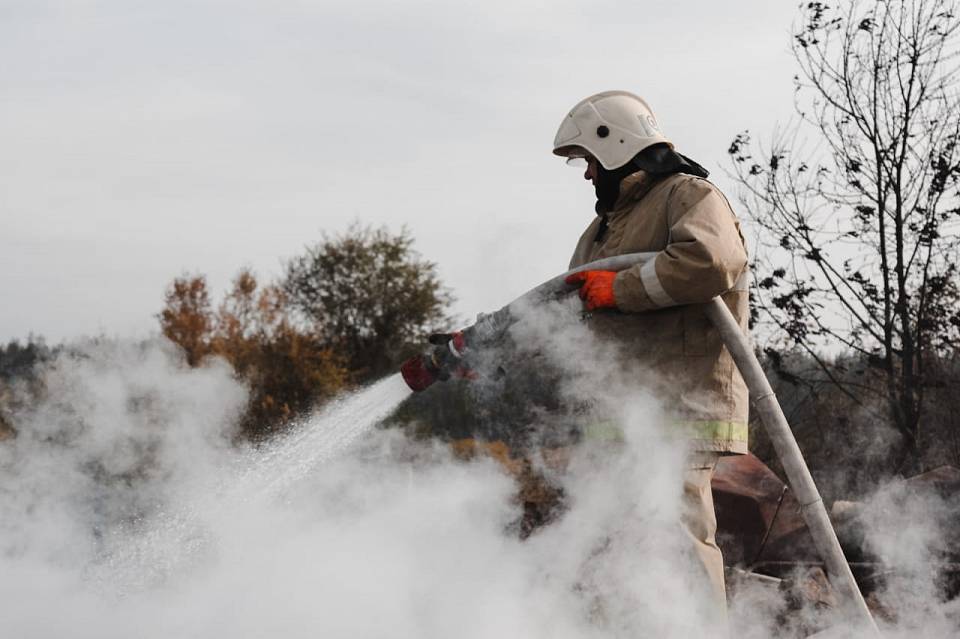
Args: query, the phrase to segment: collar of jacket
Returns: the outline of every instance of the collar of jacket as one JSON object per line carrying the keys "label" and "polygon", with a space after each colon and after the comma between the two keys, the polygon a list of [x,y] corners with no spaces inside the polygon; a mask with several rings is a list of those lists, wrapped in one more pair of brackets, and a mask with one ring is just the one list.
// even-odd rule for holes
{"label": "collar of jacket", "polygon": [[632,204],[642,199],[650,190],[658,180],[658,176],[655,176],[643,170],[639,170],[627,176],[621,181],[619,189],[619,196],[613,208],[607,215],[608,218],[615,218],[632,208]]}

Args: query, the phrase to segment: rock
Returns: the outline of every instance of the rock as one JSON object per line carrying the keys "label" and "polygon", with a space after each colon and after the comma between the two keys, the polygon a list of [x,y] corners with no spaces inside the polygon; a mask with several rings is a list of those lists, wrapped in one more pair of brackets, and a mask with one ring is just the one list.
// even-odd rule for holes
{"label": "rock", "polygon": [[818,557],[801,515],[799,505],[788,488],[769,468],[753,455],[724,456],[719,461],[712,483],[713,493],[718,523],[717,541],[728,565],[754,566],[764,562],[803,561],[816,561]]}

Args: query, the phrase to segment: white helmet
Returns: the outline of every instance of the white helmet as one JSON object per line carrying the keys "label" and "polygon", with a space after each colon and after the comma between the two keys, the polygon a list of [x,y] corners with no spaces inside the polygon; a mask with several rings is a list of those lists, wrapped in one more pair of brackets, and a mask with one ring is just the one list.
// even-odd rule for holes
{"label": "white helmet", "polygon": [[573,107],[561,123],[554,141],[554,154],[566,157],[582,157],[587,154],[594,156],[605,169],[612,170],[623,166],[642,150],[657,143],[672,144],[662,133],[651,109],[643,99],[631,93],[623,91],[605,91],[586,98]]}

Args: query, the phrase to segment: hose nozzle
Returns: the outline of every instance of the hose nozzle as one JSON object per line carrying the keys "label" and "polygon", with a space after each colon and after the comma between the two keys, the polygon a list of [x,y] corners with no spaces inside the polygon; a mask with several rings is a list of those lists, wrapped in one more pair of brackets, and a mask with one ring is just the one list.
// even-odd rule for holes
{"label": "hose nozzle", "polygon": [[458,372],[463,368],[462,359],[466,349],[466,345],[463,333],[459,331],[454,333],[434,334],[429,337],[429,341],[433,346],[424,353],[410,358],[401,365],[400,371],[404,380],[411,389],[416,392],[421,392],[437,381],[446,381],[454,372]]}
{"label": "hose nozzle", "polygon": [[424,355],[416,355],[406,360],[401,366],[400,371],[404,380],[411,389],[416,392],[421,392],[433,384],[437,380],[437,376],[428,368]]}

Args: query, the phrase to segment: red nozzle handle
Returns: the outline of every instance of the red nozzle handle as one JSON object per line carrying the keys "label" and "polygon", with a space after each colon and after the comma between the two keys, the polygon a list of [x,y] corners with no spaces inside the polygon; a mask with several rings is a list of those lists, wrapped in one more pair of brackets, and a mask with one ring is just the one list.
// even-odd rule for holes
{"label": "red nozzle handle", "polygon": [[421,392],[433,384],[437,379],[436,375],[427,368],[423,355],[416,355],[405,361],[401,366],[400,370],[404,380],[411,389],[416,392]]}

